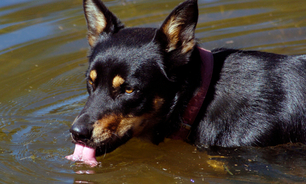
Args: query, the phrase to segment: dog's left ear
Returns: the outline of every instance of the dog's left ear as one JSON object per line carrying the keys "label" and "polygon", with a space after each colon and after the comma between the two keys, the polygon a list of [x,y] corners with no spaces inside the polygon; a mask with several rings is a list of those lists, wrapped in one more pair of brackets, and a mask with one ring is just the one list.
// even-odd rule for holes
{"label": "dog's left ear", "polygon": [[110,11],[107,8],[101,1],[102,0],[84,0],[83,2],[83,6],[86,19],[88,28],[88,40],[89,44],[91,47],[95,46],[95,45],[101,36],[106,36],[109,34],[113,34],[117,32],[121,29],[125,27],[124,26],[118,18]]}
{"label": "dog's left ear", "polygon": [[187,0],[176,7],[165,20],[160,29],[165,35],[167,40],[167,44],[166,51],[170,52],[178,49],[181,54],[185,54],[191,51],[194,47],[196,43],[194,34],[198,19],[198,7],[197,0]]}

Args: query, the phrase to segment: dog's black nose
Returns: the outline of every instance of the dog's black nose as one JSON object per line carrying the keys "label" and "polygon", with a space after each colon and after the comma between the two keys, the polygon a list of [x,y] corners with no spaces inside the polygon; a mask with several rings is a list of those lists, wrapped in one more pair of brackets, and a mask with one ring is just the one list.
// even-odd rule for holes
{"label": "dog's black nose", "polygon": [[77,118],[70,129],[71,134],[72,134],[74,139],[77,141],[82,141],[87,140],[91,138],[92,130],[93,129],[92,124],[88,115],[83,115],[78,118]]}

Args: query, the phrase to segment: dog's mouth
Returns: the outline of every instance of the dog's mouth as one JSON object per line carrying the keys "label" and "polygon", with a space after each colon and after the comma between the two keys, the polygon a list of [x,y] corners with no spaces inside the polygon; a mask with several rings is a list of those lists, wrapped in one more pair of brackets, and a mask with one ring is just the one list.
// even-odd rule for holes
{"label": "dog's mouth", "polygon": [[98,163],[95,157],[96,151],[96,149],[94,148],[89,147],[79,143],[76,143],[75,146],[74,153],[71,155],[66,156],[65,158],[72,161],[79,161],[84,163],[92,167],[94,167],[98,165]]}
{"label": "dog's mouth", "polygon": [[[92,124],[85,122],[89,122],[89,116],[85,114],[77,117],[70,129],[71,135],[72,140],[75,145],[74,153],[65,157],[67,159],[73,161],[78,161],[93,167],[99,164],[98,163],[95,157],[104,154],[111,152],[126,142],[133,137],[139,137],[143,136],[148,137],[145,130],[155,125],[157,121],[153,117],[153,111],[139,116],[129,115],[124,116],[120,114],[111,114],[103,116],[103,118],[97,120]],[[159,99],[155,101],[156,107],[160,101]]]}

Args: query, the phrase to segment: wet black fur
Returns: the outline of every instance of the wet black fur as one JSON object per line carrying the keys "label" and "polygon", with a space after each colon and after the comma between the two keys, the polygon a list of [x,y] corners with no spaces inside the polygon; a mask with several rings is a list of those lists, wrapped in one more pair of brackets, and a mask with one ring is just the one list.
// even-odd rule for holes
{"label": "wet black fur", "polygon": [[[87,103],[70,130],[75,142],[82,142],[89,146],[97,148],[98,154],[111,151],[127,141],[132,137],[133,129],[129,130],[123,137],[119,138],[115,135],[110,140],[99,142],[94,142],[91,137],[94,122],[110,114],[117,114],[139,116],[148,113],[154,113],[154,119],[149,120],[149,124],[140,136],[150,139],[153,143],[158,144],[180,127],[182,113],[199,85],[200,81],[200,57],[196,46],[186,53],[182,53],[185,43],[194,39],[194,31],[198,17],[197,0],[188,0],[178,6],[168,17],[159,29],[151,28],[124,28],[123,24],[98,0],[84,0],[84,4],[91,3],[97,7],[103,13],[107,20],[107,25],[104,31],[100,33],[95,44],[91,48],[89,59],[89,67],[85,78],[90,81],[89,72],[94,69],[98,72],[97,80],[92,84],[87,85],[89,96]],[[299,142],[306,143],[306,119],[306,56],[290,56],[254,51],[246,51],[220,48],[212,51],[214,58],[214,66],[211,84],[200,113],[193,125],[190,139],[199,147],[221,146],[226,147],[249,146],[267,146],[290,142]],[[179,40],[175,45],[175,49],[169,49],[169,39],[162,28],[172,17],[177,17],[184,21],[179,30]],[[112,86],[112,80],[118,74],[126,80],[118,89],[114,90]],[[165,100],[158,112],[154,112],[153,101],[156,96]],[[85,8],[86,16],[89,32],[94,32],[94,22]],[[132,94],[124,93],[127,88],[135,89]]]}

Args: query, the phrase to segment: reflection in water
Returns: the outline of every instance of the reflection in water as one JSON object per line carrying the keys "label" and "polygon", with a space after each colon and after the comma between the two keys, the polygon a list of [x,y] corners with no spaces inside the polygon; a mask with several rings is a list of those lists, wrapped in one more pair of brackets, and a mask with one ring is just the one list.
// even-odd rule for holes
{"label": "reflection in water", "polygon": [[292,181],[301,182],[305,181],[305,170],[296,169],[293,175],[292,168],[304,167],[306,159],[304,157],[306,146],[301,144],[287,144],[285,145],[280,145],[272,147],[258,148],[254,147],[248,148],[218,149],[217,147],[215,150],[207,150],[210,158],[214,162],[220,163],[218,164],[223,166],[225,171],[234,176],[243,176],[256,175],[260,177],[263,177],[267,180],[273,181],[275,178],[279,178],[283,182],[288,182]]}
{"label": "reflection in water", "polygon": [[15,46],[21,44],[24,46],[26,46],[24,44],[37,39],[41,39],[51,34],[52,34],[52,26],[49,26],[49,23],[42,23],[44,24],[39,24],[31,26],[21,29],[14,31],[16,32],[7,33],[9,34],[0,35],[0,39],[2,43],[0,46],[0,50],[4,50],[4,51],[0,53],[0,54],[4,54],[7,52],[9,52],[9,50],[6,50],[6,48]]}
{"label": "reflection in water", "polygon": [[[66,160],[64,156],[72,152],[73,148],[68,131],[71,123],[83,107],[87,97],[84,76],[87,66],[87,54],[86,27],[82,7],[82,1],[60,0],[47,1],[31,0],[22,0],[14,1],[2,0],[0,4],[0,142],[0,183],[70,183],[206,183],[231,183],[242,182],[265,183],[282,183],[305,182],[305,169],[306,161],[304,155],[306,149],[304,145],[294,144],[265,148],[222,149],[197,151],[194,146],[180,141],[168,140],[158,146],[134,139],[111,153],[97,158],[100,166],[93,168]],[[237,0],[199,0],[200,13],[196,36],[203,47],[210,49],[217,47],[245,48],[268,51],[285,54],[298,54],[305,53],[306,42],[305,1],[275,0],[268,1],[260,0],[247,1]],[[158,26],[180,0],[170,1],[135,0],[137,1],[106,1],[107,6],[116,13],[127,26]]]}
{"label": "reflection in water", "polygon": [[77,173],[75,174],[94,174],[96,173],[92,170],[80,170],[75,172]]}

